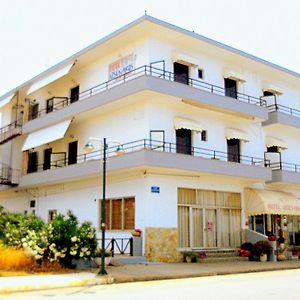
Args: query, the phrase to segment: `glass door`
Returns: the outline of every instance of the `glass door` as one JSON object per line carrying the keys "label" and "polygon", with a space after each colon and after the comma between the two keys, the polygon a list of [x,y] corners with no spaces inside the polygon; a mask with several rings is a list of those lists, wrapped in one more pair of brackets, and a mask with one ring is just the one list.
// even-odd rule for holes
{"label": "glass door", "polygon": [[217,224],[216,219],[217,221],[216,214],[216,209],[205,209],[205,214],[204,212],[205,217],[204,230],[204,247],[217,247]]}

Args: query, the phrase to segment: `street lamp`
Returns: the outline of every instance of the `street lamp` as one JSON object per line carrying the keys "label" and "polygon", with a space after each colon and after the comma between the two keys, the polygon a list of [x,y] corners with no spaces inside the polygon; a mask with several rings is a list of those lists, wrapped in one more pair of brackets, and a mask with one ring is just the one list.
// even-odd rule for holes
{"label": "street lamp", "polygon": [[107,273],[105,269],[105,237],[106,223],[105,225],[106,219],[106,167],[107,153],[108,143],[113,143],[118,144],[118,147],[117,147],[115,152],[117,155],[121,155],[125,153],[121,144],[117,141],[107,141],[105,137],[103,140],[98,138],[90,137],[89,140],[84,147],[85,152],[92,152],[94,149],[94,145],[93,147],[92,141],[96,141],[102,143],[103,147],[103,162],[102,166],[103,172],[103,189],[101,207],[101,230],[102,234],[101,257],[101,268],[98,274],[103,275],[107,275]]}

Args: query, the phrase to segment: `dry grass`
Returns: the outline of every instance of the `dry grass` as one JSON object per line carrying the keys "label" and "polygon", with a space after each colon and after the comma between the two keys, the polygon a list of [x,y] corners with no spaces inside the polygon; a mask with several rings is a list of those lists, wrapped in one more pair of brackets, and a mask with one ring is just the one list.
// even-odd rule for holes
{"label": "dry grass", "polygon": [[32,269],[36,264],[34,258],[28,256],[22,249],[18,249],[11,247],[6,247],[2,245],[0,245],[0,270],[4,270],[8,271],[15,270],[23,270]]}
{"label": "dry grass", "polygon": [[21,276],[28,275],[33,273],[37,274],[42,273],[44,274],[47,273],[51,274],[56,273],[63,273],[74,272],[74,270],[66,269],[61,266],[58,262],[43,262],[39,264],[35,261],[33,257],[28,256],[22,249],[18,249],[11,247],[4,246],[0,244],[0,276]]}

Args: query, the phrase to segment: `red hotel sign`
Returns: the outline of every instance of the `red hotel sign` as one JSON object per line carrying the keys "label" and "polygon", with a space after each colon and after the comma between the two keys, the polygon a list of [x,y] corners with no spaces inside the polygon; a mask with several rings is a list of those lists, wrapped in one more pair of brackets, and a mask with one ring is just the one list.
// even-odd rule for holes
{"label": "red hotel sign", "polygon": [[135,56],[132,54],[129,55],[114,62],[109,65],[109,80],[115,79],[116,78],[127,73],[131,72],[134,68],[134,62]]}

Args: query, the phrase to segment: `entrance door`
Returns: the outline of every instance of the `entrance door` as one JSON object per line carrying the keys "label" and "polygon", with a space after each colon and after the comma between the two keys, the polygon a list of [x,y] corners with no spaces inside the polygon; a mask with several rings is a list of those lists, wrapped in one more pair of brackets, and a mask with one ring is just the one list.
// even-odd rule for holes
{"label": "entrance door", "polygon": [[79,142],[75,141],[68,144],[68,165],[75,164],[77,163],[77,153],[78,143]]}
{"label": "entrance door", "polygon": [[191,130],[187,129],[177,129],[176,132],[176,152],[179,153],[192,155],[192,148],[191,143],[192,145],[191,136]]}
{"label": "entrance door", "polygon": [[29,109],[29,120],[32,120],[37,118],[38,117],[39,109],[39,103],[32,103],[34,104],[30,104]]}
{"label": "entrance door", "polygon": [[235,162],[240,162],[240,140],[238,139],[231,139],[227,140],[228,157],[228,161]]}
{"label": "entrance door", "polygon": [[28,155],[28,160],[27,173],[29,173],[36,172],[37,170],[38,165],[38,161],[37,152],[29,152]]}
{"label": "entrance door", "polygon": [[46,102],[46,113],[49,113],[53,111],[54,105],[54,98],[50,98],[52,99],[48,99]]}
{"label": "entrance door", "polygon": [[51,168],[51,160],[52,148],[47,148],[49,149],[45,149],[44,152],[44,159],[43,170],[46,170]]}
{"label": "entrance door", "polygon": [[189,67],[185,65],[175,62],[174,65],[174,81],[176,82],[183,83],[188,85],[189,83]]}
{"label": "entrance door", "polygon": [[237,98],[237,82],[234,80],[227,78],[224,79],[225,91],[225,96],[231,97],[233,98]]}
{"label": "entrance door", "polygon": [[217,224],[216,209],[205,209],[204,213],[205,217],[204,230],[204,247],[217,247]]}
{"label": "entrance door", "polygon": [[79,100],[79,86],[77,86],[73,88],[70,91],[70,103],[73,103]]}

